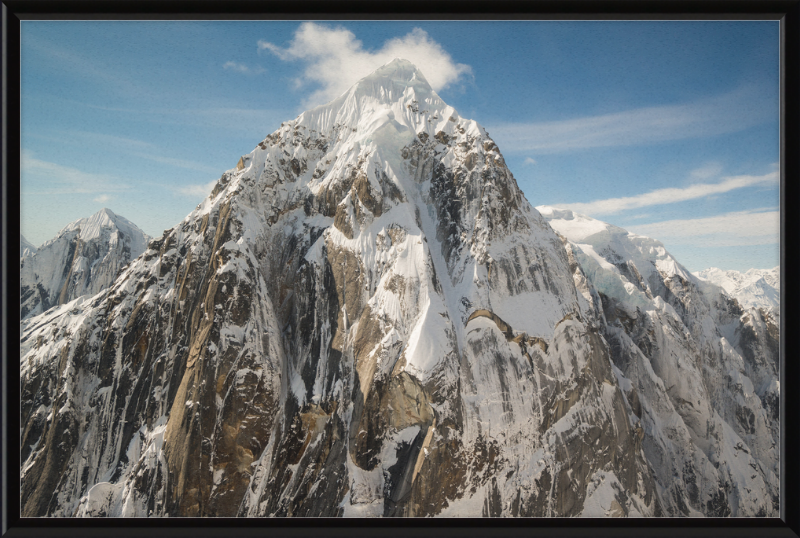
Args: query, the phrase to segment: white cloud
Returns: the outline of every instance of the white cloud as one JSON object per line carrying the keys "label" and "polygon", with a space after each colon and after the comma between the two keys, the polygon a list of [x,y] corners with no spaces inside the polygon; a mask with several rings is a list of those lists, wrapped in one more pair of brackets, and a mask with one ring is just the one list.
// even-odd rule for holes
{"label": "white cloud", "polygon": [[779,177],[778,172],[776,171],[760,176],[743,175],[723,178],[720,183],[700,183],[681,188],[665,188],[634,196],[599,200],[587,203],[559,204],[552,204],[556,207],[568,208],[576,212],[592,216],[613,214],[625,210],[636,208],[680,202],[722,193],[741,188],[772,183],[777,185]]}
{"label": "white cloud", "polygon": [[769,208],[733,212],[705,218],[671,220],[648,224],[631,226],[627,228],[631,232],[655,238],[665,243],[702,247],[726,247],[777,244],[780,238],[780,211]]}
{"label": "white cloud", "polygon": [[111,198],[110,196],[106,194],[102,194],[94,198],[93,201],[103,204],[108,202]]}
{"label": "white cloud", "polygon": [[259,74],[265,71],[262,67],[257,67],[253,69],[244,64],[231,61],[227,61],[223,66],[223,69],[230,70],[245,74]]}
{"label": "white cloud", "polygon": [[718,176],[722,171],[722,166],[718,163],[709,163],[707,164],[695,169],[690,172],[690,177],[694,179],[701,180],[706,180],[710,178]]}
{"label": "white cloud", "polygon": [[523,163],[525,165],[531,165],[536,164],[537,161],[534,159],[529,157],[525,159]]}
{"label": "white cloud", "polygon": [[22,184],[30,185],[45,185],[43,190],[29,192],[26,194],[62,194],[85,193],[116,192],[130,189],[130,186],[117,177],[109,174],[88,173],[78,169],[38,159],[34,157],[32,152],[23,151],[21,161]]}
{"label": "white cloud", "polygon": [[217,183],[217,180],[214,180],[206,184],[191,185],[183,187],[178,188],[177,191],[181,194],[192,197],[197,197],[204,198],[210,194],[214,187]]}
{"label": "white cloud", "polygon": [[333,28],[309,22],[300,25],[288,47],[284,48],[262,40],[258,42],[258,51],[269,51],[285,61],[299,60],[307,63],[303,76],[295,82],[300,85],[311,83],[319,84],[321,88],[313,93],[306,101],[305,106],[322,104],[340,95],[356,82],[395,58],[407,59],[418,67],[436,92],[460,80],[462,76],[471,74],[471,66],[455,63],[450,55],[423,30],[416,28],[404,37],[390,39],[384,43],[381,49],[374,51],[365,50],[352,32],[342,27]]}
{"label": "white cloud", "polygon": [[611,114],[583,117],[557,121],[532,123],[502,123],[486,127],[494,134],[494,139],[506,153],[515,152],[557,153],[588,148],[643,145],[692,138],[712,136],[740,131],[764,123],[778,120],[777,103],[764,98],[762,90],[754,86],[747,86],[729,93],[684,104],[639,108]]}

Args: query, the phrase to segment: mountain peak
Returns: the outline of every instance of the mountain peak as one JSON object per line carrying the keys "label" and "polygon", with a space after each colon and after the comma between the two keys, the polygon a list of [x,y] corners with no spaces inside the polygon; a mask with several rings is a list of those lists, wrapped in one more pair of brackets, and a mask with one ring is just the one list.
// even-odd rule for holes
{"label": "mountain peak", "polygon": [[104,207],[94,215],[97,215],[95,216],[104,215],[112,219],[116,217],[115,213],[109,209]]}
{"label": "mountain peak", "polygon": [[378,98],[385,102],[393,102],[413,94],[420,95],[423,99],[433,96],[440,100],[422,73],[414,64],[407,60],[396,58],[390,62],[380,67],[353,85],[345,95],[367,95]]}
{"label": "mountain peak", "polygon": [[55,241],[65,233],[78,231],[80,239],[85,242],[100,238],[104,229],[109,230],[113,233],[120,232],[134,241],[132,248],[136,251],[143,251],[146,244],[150,237],[141,230],[136,224],[107,208],[103,208],[91,216],[78,219],[65,226],[59,233],[57,237],[49,241],[48,244]]}
{"label": "mountain peak", "polygon": [[423,74],[413,63],[405,59],[399,58],[395,58],[394,60],[380,67],[361,81],[383,79],[395,82],[405,82],[408,84],[415,84],[430,86]]}
{"label": "mountain peak", "polygon": [[75,220],[62,229],[57,236],[37,248],[30,245],[21,234],[21,274],[20,278],[21,302],[21,319],[26,319],[39,314],[57,305],[65,304],[82,295],[94,295],[111,285],[117,277],[119,270],[144,251],[150,238],[134,224],[104,207],[91,216]]}
{"label": "mountain peak", "polygon": [[117,215],[107,208],[103,208],[86,219],[86,224],[90,225],[111,226],[116,225]]}
{"label": "mountain peak", "polygon": [[[412,144],[417,139],[436,139],[449,140],[460,137],[488,138],[488,134],[477,122],[463,118],[437,95],[420,70],[409,60],[396,58],[361,79],[332,101],[305,111],[293,120],[282,123],[280,128],[268,136],[230,172],[242,172],[244,177],[261,176],[271,151],[270,147],[293,143],[297,135],[307,138],[305,150],[310,146],[325,147],[325,151],[340,160],[336,170],[347,163],[354,165],[369,154],[387,160],[393,170],[399,170],[402,148]],[[306,178],[315,184],[323,181],[329,174],[313,179],[314,170],[308,168]]]}
{"label": "mountain peak", "polygon": [[315,107],[302,113],[293,125],[301,125],[319,132],[328,132],[336,125],[359,129],[373,130],[385,122],[374,123],[376,118],[396,119],[399,124],[415,133],[427,125],[427,120],[435,116],[437,119],[447,114],[446,118],[455,115],[455,111],[438,96],[420,70],[408,60],[396,58],[359,80],[340,96],[326,104]]}

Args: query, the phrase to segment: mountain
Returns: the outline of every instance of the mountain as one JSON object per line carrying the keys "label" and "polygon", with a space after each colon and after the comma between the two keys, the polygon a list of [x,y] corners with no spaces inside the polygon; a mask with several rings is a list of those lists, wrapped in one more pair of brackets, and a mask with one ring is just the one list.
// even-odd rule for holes
{"label": "mountain", "polygon": [[571,211],[542,206],[536,208],[564,239],[572,260],[576,283],[594,307],[595,316],[603,318],[603,334],[612,349],[611,357],[622,387],[631,387],[645,432],[642,446],[653,471],[667,512],[675,515],[760,516],[777,513],[780,469],[779,451],[779,377],[778,330],[775,319],[752,309],[747,310],[718,287],[698,279],[672,257],[660,242]]}
{"label": "mountain", "polygon": [[36,253],[37,250],[36,247],[26,240],[21,233],[20,250],[20,257],[30,256]]}
{"label": "mountain", "polygon": [[24,320],[45,311],[54,306],[65,304],[82,295],[93,295],[112,285],[120,269],[143,252],[149,237],[130,221],[105,208],[90,217],[77,220],[63,228],[55,238],[42,245],[38,250],[34,248],[29,256],[23,256],[20,262],[20,285],[21,319]]}
{"label": "mountain", "polygon": [[780,297],[780,266],[769,270],[751,269],[743,273],[735,270],[724,270],[713,268],[694,273],[694,275],[723,288],[727,294],[736,299],[744,308],[760,308],[779,317],[780,311],[779,307]]}
{"label": "mountain", "polygon": [[[668,346],[688,345],[664,299],[653,317],[653,359],[637,348],[650,333],[627,335],[621,311],[648,317],[650,312],[625,303],[610,325],[613,306],[581,270],[574,250],[525,199],[488,132],[444,103],[411,63],[394,59],[336,99],[284,123],[222,176],[209,197],[121,272],[105,294],[82,297],[30,319],[21,336],[23,516],[582,516],[773,515],[778,461],[766,417],[743,371],[706,389],[700,376],[681,381],[682,371],[718,351],[727,364],[737,359],[732,346],[713,341],[675,363]],[[723,416],[711,411],[711,398],[728,398]],[[753,425],[752,435],[730,418],[738,412]],[[727,314],[725,331],[739,328],[738,314]],[[751,345],[767,345],[759,332]]]}

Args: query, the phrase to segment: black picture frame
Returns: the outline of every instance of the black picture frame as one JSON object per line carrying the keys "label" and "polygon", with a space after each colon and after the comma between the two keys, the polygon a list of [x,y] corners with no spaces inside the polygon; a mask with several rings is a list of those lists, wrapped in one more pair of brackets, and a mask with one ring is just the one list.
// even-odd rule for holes
{"label": "black picture frame", "polygon": [[[266,536],[342,536],[420,537],[448,535],[461,537],[496,536],[592,536],[596,537],[669,536],[800,537],[800,463],[790,456],[800,454],[795,425],[800,423],[800,408],[793,384],[800,379],[800,365],[788,355],[791,347],[787,334],[794,317],[791,311],[793,288],[787,253],[787,216],[791,216],[794,186],[799,176],[800,87],[797,72],[800,58],[800,0],[654,1],[647,0],[483,1],[330,2],[326,1],[176,0],[169,1],[9,0],[2,2],[2,196],[0,200],[0,241],[2,255],[2,411],[2,536],[16,537],[83,536],[145,537]],[[19,398],[19,375],[15,365],[18,267],[11,254],[19,222],[16,201],[19,197],[20,161],[20,23],[24,20],[238,19],[244,16],[251,19],[288,20],[317,20],[424,19],[428,20],[603,19],[693,20],[754,19],[781,20],[781,377],[785,389],[781,391],[781,509],[780,518],[746,519],[646,519],[634,520],[582,519],[444,519],[425,520],[241,519],[23,519],[19,517],[19,476],[14,463],[19,460],[19,418],[14,410]]]}

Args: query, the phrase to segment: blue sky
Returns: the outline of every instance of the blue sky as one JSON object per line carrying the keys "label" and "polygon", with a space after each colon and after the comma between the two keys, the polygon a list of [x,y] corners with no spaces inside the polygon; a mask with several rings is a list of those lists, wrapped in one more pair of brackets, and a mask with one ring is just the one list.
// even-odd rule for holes
{"label": "blue sky", "polygon": [[22,136],[21,231],[36,246],[51,238],[67,223],[108,207],[155,237],[176,224],[200,202],[217,179],[268,134],[310,106],[326,102],[393,57],[402,56],[416,63],[443,99],[465,116],[485,125],[531,204],[563,206],[659,240],[693,272],[713,265],[725,269],[771,268],[778,265],[779,59],[779,24],[772,21],[666,22],[318,22],[22,22]]}

